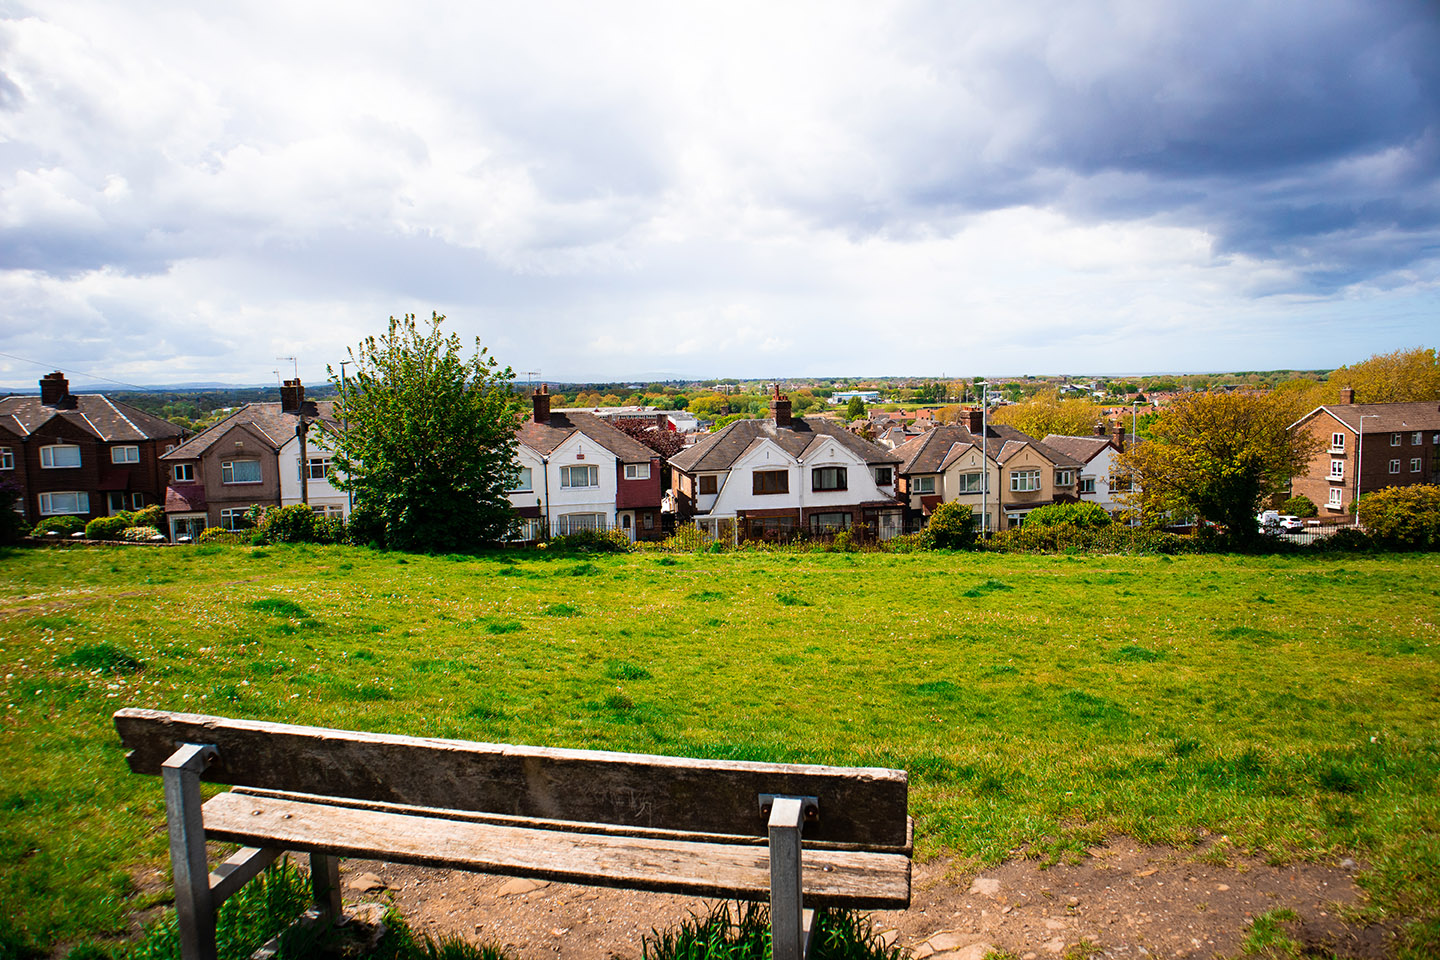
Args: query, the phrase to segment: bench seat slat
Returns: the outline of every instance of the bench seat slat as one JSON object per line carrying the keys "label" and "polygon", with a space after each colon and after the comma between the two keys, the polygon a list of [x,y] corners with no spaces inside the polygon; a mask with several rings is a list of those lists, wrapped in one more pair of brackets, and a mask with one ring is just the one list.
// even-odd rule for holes
{"label": "bench seat slat", "polygon": [[[767,847],[736,843],[709,843],[599,834],[579,834],[301,801],[236,792],[218,794],[204,805],[205,832],[213,839],[305,851],[630,889],[763,900],[770,895],[770,870]],[[905,854],[805,849],[803,886],[807,905],[834,905],[872,909],[908,907],[910,896],[910,860]]]}

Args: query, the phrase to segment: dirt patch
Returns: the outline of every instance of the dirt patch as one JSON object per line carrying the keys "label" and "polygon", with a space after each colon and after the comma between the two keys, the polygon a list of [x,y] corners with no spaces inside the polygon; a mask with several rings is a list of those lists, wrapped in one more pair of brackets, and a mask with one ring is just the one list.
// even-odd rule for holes
{"label": "dirt patch", "polygon": [[[1060,956],[1084,940],[1099,948],[1095,956],[1201,958],[1236,956],[1253,918],[1275,908],[1291,908],[1300,918],[1290,933],[1311,949],[1344,957],[1383,958],[1392,953],[1387,929],[1346,925],[1339,912],[1362,898],[1351,870],[1311,864],[1272,865],[1234,857],[1227,867],[1195,861],[1195,852],[1146,847],[1121,839],[1092,851],[1082,863],[1041,868],[1035,861],[1016,860],[974,874],[957,872],[946,859],[915,865],[911,909],[875,913],[875,927],[913,950],[917,959],[954,960],[983,955],[982,944],[1031,960]],[[346,861],[343,874],[347,904],[390,899],[417,931],[500,943],[522,958],[553,956],[576,960],[640,957],[641,938],[655,928],[665,929],[709,910],[712,901],[680,896],[642,893],[362,861]]]}

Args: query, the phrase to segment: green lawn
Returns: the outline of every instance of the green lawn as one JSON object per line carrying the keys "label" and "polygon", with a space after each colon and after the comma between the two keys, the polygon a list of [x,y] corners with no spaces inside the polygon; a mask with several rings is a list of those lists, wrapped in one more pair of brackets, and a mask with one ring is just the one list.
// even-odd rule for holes
{"label": "green lawn", "polygon": [[0,716],[0,913],[45,944],[120,932],[137,905],[129,870],[165,856],[159,779],[129,775],[109,717],[120,706],[142,706],[435,736],[702,756],[893,766],[909,770],[919,856],[947,853],[985,863],[1015,855],[1068,856],[1117,831],[1147,842],[1193,845],[1207,832],[1229,837],[1206,855],[1241,849],[1278,859],[1359,856],[1371,862],[1376,909],[1427,921],[1413,935],[1440,950],[1435,903],[1440,903],[1440,560],[1433,556],[1296,558],[809,554],[413,557],[344,548],[110,548],[12,550],[0,555]]}

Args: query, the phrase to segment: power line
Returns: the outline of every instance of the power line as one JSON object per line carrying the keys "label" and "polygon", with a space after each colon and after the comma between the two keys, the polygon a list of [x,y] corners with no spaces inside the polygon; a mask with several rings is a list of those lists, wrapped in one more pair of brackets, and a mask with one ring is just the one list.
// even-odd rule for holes
{"label": "power line", "polygon": [[100,380],[143,391],[153,390],[155,388],[118,380],[108,377],[64,367],[58,364],[37,361],[0,351],[0,355],[5,357],[51,370],[59,370],[66,373],[82,375],[94,379]]}

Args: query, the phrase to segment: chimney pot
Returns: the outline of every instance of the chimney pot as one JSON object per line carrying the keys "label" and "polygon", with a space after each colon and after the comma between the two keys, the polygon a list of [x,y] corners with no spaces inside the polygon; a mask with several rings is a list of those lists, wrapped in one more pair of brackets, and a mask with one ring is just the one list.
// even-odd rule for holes
{"label": "chimney pot", "polygon": [[1113,422],[1112,431],[1112,442],[1119,452],[1124,452],[1126,439],[1126,433],[1123,421],[1117,420]]}
{"label": "chimney pot", "polygon": [[1106,429],[1104,421],[1102,420],[1096,422],[1094,426],[1094,435],[1097,437],[1104,437],[1106,434]]}
{"label": "chimney pot", "polygon": [[282,412],[298,414],[302,412],[304,400],[304,389],[300,380],[296,378],[283,381],[281,389],[281,400]]}
{"label": "chimney pot", "polygon": [[792,404],[787,395],[781,395],[778,382],[774,386],[774,392],[770,407],[771,416],[774,420],[777,427],[789,427],[792,423]]}
{"label": "chimney pot", "polygon": [[969,432],[976,435],[980,435],[984,428],[984,411],[980,408],[971,408],[966,411],[966,424]]}

